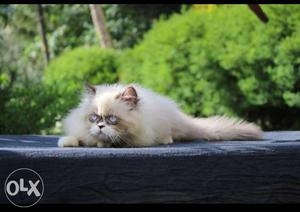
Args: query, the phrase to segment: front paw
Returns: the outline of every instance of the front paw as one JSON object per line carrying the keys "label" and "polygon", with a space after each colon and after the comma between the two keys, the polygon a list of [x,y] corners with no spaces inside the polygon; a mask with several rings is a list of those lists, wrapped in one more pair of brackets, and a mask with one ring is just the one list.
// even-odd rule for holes
{"label": "front paw", "polygon": [[79,145],[79,140],[76,138],[72,136],[64,136],[60,138],[58,142],[58,146],[61,147],[78,147]]}
{"label": "front paw", "polygon": [[97,143],[97,147],[100,148],[108,148],[112,146],[108,143],[102,142],[103,141],[98,141]]}
{"label": "front paw", "polygon": [[172,144],[173,142],[173,141],[172,137],[166,137],[162,139],[159,141],[163,144]]}

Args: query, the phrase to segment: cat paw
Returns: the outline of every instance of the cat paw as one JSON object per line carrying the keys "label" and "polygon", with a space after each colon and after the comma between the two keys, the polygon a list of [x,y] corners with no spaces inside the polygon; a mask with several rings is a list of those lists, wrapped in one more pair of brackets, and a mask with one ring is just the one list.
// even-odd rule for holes
{"label": "cat paw", "polygon": [[104,143],[100,142],[97,142],[97,146],[98,148],[102,148],[105,147]]}
{"label": "cat paw", "polygon": [[61,147],[78,147],[79,145],[79,140],[76,138],[72,136],[63,136],[65,137],[61,137],[58,142],[58,146]]}
{"label": "cat paw", "polygon": [[97,143],[97,147],[100,148],[108,148],[112,146],[107,143],[102,142],[98,141]]}
{"label": "cat paw", "polygon": [[173,139],[170,137],[168,137],[161,140],[162,145],[163,144],[172,144],[173,143]]}

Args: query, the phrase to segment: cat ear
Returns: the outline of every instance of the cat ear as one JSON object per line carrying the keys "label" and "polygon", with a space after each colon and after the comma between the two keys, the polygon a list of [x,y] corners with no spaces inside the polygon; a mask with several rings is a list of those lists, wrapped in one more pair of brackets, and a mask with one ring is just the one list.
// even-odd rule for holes
{"label": "cat ear", "polygon": [[130,105],[130,106],[135,107],[136,107],[138,100],[139,100],[138,97],[136,90],[133,86],[130,86],[126,88],[122,93],[117,96],[117,98],[119,98],[123,101],[124,101]]}
{"label": "cat ear", "polygon": [[85,83],[85,89],[87,93],[91,95],[95,95],[96,93],[96,88],[88,83]]}

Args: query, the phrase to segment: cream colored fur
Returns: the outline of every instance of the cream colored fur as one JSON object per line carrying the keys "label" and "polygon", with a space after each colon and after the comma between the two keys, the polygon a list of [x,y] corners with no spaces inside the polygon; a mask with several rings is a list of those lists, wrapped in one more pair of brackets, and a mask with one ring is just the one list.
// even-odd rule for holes
{"label": "cream colored fur", "polygon": [[[116,98],[129,86],[118,84],[113,85],[105,85],[95,86],[96,90],[96,95],[85,93],[79,106],[71,111],[67,117],[63,121],[64,130],[66,135],[59,140],[58,146],[63,147],[91,146],[104,147],[109,147],[115,143],[124,143],[128,146],[134,146],[138,147],[172,143],[175,140],[190,140],[194,139],[215,140],[243,140],[260,139],[262,136],[262,131],[257,125],[243,121],[218,116],[207,118],[193,118],[183,113],[172,100],[168,98],[155,93],[138,85],[132,84],[136,91],[139,100],[133,110],[127,103]],[[123,132],[119,132],[115,130],[110,126],[103,127],[103,133],[99,133],[99,128],[94,124],[90,123],[87,117],[93,111],[99,114],[111,113],[117,116],[124,121]]]}

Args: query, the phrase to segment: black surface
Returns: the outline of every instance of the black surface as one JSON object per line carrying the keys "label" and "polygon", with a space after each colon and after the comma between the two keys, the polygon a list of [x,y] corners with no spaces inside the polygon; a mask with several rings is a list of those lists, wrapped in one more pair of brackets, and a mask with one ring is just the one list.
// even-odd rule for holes
{"label": "black surface", "polygon": [[[266,132],[262,141],[237,141],[207,142],[199,141],[146,148],[57,148],[57,136],[0,136],[0,182],[3,189],[6,177],[14,170],[22,167],[31,168],[40,174],[45,184],[44,195],[39,203],[162,203],[171,202],[190,203],[300,203],[300,132]],[[9,203],[4,194],[0,189],[0,203]]]}

